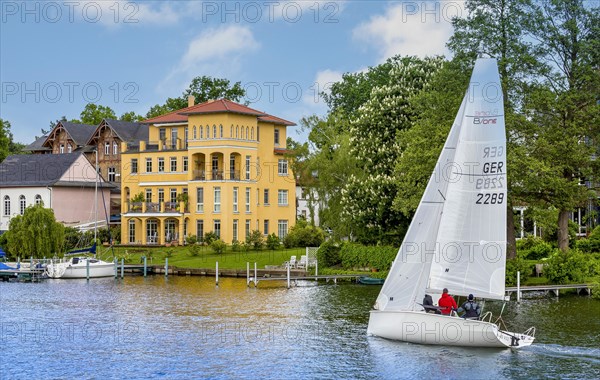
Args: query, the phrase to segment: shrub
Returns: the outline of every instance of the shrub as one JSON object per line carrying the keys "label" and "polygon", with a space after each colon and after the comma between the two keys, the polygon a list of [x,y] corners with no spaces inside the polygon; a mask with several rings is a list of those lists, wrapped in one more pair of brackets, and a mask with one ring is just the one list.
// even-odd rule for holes
{"label": "shrub", "polygon": [[216,239],[211,242],[210,245],[212,249],[215,253],[220,254],[224,252],[227,246],[227,244],[220,239]]}
{"label": "shrub", "polygon": [[264,241],[263,234],[258,230],[253,230],[246,238],[246,243],[247,245],[252,247],[256,250],[260,250],[263,246],[264,245]]}
{"label": "shrub", "polygon": [[332,267],[341,264],[340,251],[340,246],[336,244],[331,241],[325,241],[320,247],[317,252],[317,259],[320,265],[324,267]]}
{"label": "shrub", "polygon": [[544,274],[552,284],[562,284],[583,282],[590,271],[589,264],[589,255],[585,255],[574,249],[567,252],[563,252],[556,250],[552,257],[547,261],[544,270]]}
{"label": "shrub", "polygon": [[188,252],[189,250],[190,255],[194,257],[199,255],[200,253],[201,247],[198,245],[194,244],[190,244],[188,247]]}
{"label": "shrub", "polygon": [[212,232],[209,232],[205,233],[203,241],[208,245],[211,245],[215,240],[219,240],[219,236],[214,232],[210,231]]}
{"label": "shrub", "polygon": [[276,233],[272,233],[272,234],[267,236],[266,243],[267,248],[273,250],[274,250],[280,247],[281,243],[279,239],[275,234]]}
{"label": "shrub", "polygon": [[598,283],[593,283],[590,288],[591,292],[591,296],[593,299],[600,300],[600,284]]}
{"label": "shrub", "polygon": [[521,272],[520,273],[520,279],[521,283],[531,276],[533,269],[533,264],[528,263],[524,260],[522,252],[518,252],[516,258],[507,260],[506,265],[505,284],[509,286],[515,286],[517,282],[517,271]]}
{"label": "shrub", "polygon": [[234,252],[238,252],[242,250],[242,244],[237,240],[233,240],[231,246],[231,250]]}
{"label": "shrub", "polygon": [[345,269],[364,268],[374,268],[378,270],[389,270],[393,261],[397,254],[398,248],[390,246],[366,246],[354,243],[347,243],[342,245],[340,252],[340,257],[342,265]]}
{"label": "shrub", "polygon": [[296,225],[292,227],[284,239],[283,242],[286,248],[301,247],[318,247],[325,241],[325,233],[321,228],[310,225],[303,219],[299,219]]}
{"label": "shrub", "polygon": [[587,239],[581,239],[576,241],[575,246],[580,251],[589,253],[596,252],[600,253],[600,226],[597,226],[591,233]]}
{"label": "shrub", "polygon": [[553,246],[549,243],[538,237],[528,236],[529,237],[517,241],[517,249],[522,258],[532,260],[537,260],[548,257],[552,254],[554,250]]}
{"label": "shrub", "polygon": [[191,245],[195,245],[197,242],[197,236],[195,235],[191,234],[186,237],[186,243]]}

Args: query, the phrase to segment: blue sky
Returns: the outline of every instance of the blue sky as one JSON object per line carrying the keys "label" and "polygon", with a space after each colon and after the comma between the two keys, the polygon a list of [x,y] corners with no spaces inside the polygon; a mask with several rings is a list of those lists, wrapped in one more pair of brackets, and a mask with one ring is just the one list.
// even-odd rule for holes
{"label": "blue sky", "polygon": [[[343,72],[355,72],[380,63],[394,54],[417,55],[447,54],[445,44],[452,31],[449,17],[463,13],[462,2],[366,1],[81,1],[24,2],[3,0],[0,4],[0,117],[11,122],[14,137],[18,142],[28,143],[54,120],[64,115],[69,119],[77,117],[88,101],[109,106],[119,115],[130,110],[144,115],[152,105],[163,102],[168,97],[179,96],[193,77],[203,75],[228,78],[233,82],[240,81],[247,90],[247,99],[253,107],[298,123],[301,117],[313,114],[325,114],[326,106],[315,94],[333,81],[339,80]],[[304,138],[298,127],[289,127],[288,134],[300,140]]]}

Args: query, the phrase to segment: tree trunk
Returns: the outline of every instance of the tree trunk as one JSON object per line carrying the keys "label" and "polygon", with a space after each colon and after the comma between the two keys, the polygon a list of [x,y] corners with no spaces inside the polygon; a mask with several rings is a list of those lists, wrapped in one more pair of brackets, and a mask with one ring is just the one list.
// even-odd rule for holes
{"label": "tree trunk", "polygon": [[514,259],[516,256],[516,238],[512,202],[507,202],[507,219],[506,223],[507,227],[507,246],[506,259]]}
{"label": "tree trunk", "polygon": [[568,228],[569,214],[568,210],[561,209],[559,213],[558,220],[558,243],[559,249],[565,252],[569,249],[569,232]]}

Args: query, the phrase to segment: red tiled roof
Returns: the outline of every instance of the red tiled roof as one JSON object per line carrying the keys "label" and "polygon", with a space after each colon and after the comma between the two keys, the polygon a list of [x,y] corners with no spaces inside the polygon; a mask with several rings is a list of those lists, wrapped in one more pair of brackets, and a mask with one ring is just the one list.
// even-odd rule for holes
{"label": "red tiled roof", "polygon": [[205,114],[212,113],[233,113],[250,115],[261,116],[266,115],[265,113],[231,101],[226,99],[217,100],[199,104],[178,112],[183,115]]}
{"label": "red tiled roof", "polygon": [[296,126],[296,124],[292,122],[286,120],[272,115],[266,115],[264,116],[260,116],[257,120],[276,124],[278,124],[288,126]]}
{"label": "red tiled roof", "polygon": [[266,122],[288,126],[295,126],[296,124],[286,120],[251,108],[241,104],[236,103],[226,99],[219,99],[202,103],[171,112],[160,116],[144,120],[143,123],[154,124],[188,122],[188,115],[200,114],[223,113],[232,113],[257,116],[258,120]]}

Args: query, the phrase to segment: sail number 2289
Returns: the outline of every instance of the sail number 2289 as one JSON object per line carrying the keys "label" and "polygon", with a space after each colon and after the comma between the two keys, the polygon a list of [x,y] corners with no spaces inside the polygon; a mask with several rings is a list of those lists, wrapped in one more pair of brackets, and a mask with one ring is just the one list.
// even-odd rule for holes
{"label": "sail number 2289", "polygon": [[502,204],[504,200],[504,193],[478,193],[477,196],[476,204]]}

